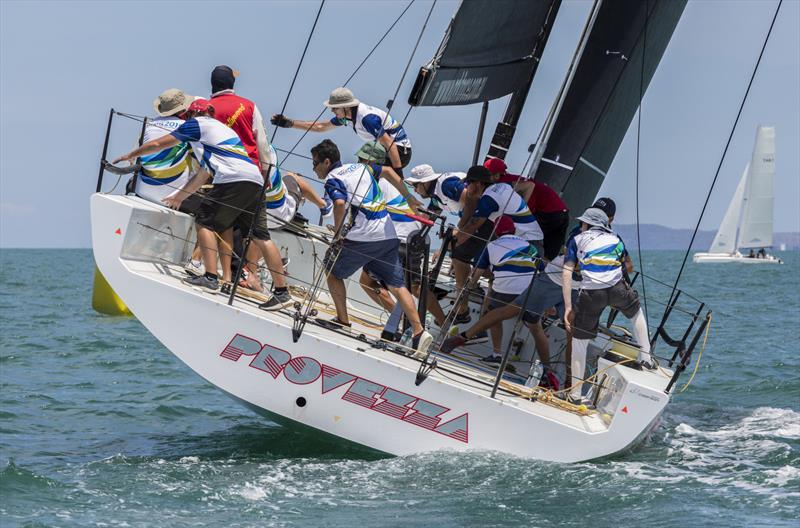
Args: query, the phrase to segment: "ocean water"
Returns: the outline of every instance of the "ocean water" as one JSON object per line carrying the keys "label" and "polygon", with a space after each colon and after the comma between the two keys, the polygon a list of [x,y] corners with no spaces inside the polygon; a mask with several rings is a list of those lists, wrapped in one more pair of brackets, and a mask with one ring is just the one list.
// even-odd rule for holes
{"label": "ocean water", "polygon": [[[1,250],[0,259],[0,526],[457,526],[798,526],[800,515],[800,325],[799,253],[784,253],[785,266],[688,265],[682,286],[714,309],[714,320],[696,379],[686,391],[675,396],[660,425],[643,445],[621,457],[568,465],[525,460],[492,452],[440,453],[392,458],[289,431],[237,406],[178,361],[133,318],[103,316],[91,311],[92,256],[90,250]],[[648,252],[644,256],[645,271],[670,282],[682,257],[679,252]],[[654,282],[646,282],[651,320],[660,316],[665,291]]]}

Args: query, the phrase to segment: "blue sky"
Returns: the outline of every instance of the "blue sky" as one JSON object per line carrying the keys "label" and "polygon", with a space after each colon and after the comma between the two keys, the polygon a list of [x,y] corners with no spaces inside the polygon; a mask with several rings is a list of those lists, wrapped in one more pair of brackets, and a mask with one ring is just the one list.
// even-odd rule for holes
{"label": "blue sky", "polygon": [[[90,241],[88,198],[94,190],[106,119],[110,107],[136,114],[152,114],[152,99],[165,88],[177,87],[198,95],[208,95],[210,70],[217,64],[228,64],[242,72],[237,84],[238,93],[255,100],[265,115],[280,111],[318,5],[317,1],[223,2],[22,2],[2,0],[0,10],[0,247],[89,247]],[[676,227],[694,226],[776,5],[773,0],[690,0],[643,103],[641,143],[641,221]],[[751,153],[757,125],[777,127],[775,231],[800,231],[800,2],[785,0],[702,227],[716,229]],[[286,111],[290,117],[314,118],[330,90],[343,82],[407,3],[403,1],[340,1],[328,1]],[[520,169],[559,87],[591,4],[585,1],[565,0],[536,78],[508,160],[511,169]],[[414,163],[429,163],[439,170],[465,170],[470,163],[480,107],[414,109],[405,126],[414,145]],[[360,99],[380,107],[393,94],[431,2],[418,0],[350,85]],[[634,221],[635,126],[631,127],[601,192],[617,198],[619,223]],[[407,109],[406,99],[418,67],[431,58],[458,3],[439,0],[392,114],[399,118]],[[109,158],[130,150],[138,136],[138,124],[120,120],[113,132]],[[328,134],[346,154],[360,146],[357,137],[345,129]],[[486,141],[505,107],[505,99],[491,103]],[[280,130],[275,145],[288,148],[300,137],[297,131]],[[295,157],[286,163],[289,168],[311,174],[310,162]],[[325,135],[309,135],[297,151],[304,153]],[[106,189],[112,188],[115,179],[107,175]]]}

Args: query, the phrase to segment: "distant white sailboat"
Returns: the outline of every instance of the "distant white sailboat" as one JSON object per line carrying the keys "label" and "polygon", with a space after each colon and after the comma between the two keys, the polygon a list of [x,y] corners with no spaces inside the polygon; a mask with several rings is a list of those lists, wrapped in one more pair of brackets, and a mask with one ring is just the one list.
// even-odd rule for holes
{"label": "distant white sailboat", "polygon": [[[752,159],[744,171],[718,231],[708,252],[694,254],[693,259],[695,263],[718,263],[737,262],[757,264],[781,264],[781,260],[766,251],[773,245],[773,204],[774,200],[773,183],[775,168],[775,127],[758,127]],[[741,250],[750,250],[746,255]]]}

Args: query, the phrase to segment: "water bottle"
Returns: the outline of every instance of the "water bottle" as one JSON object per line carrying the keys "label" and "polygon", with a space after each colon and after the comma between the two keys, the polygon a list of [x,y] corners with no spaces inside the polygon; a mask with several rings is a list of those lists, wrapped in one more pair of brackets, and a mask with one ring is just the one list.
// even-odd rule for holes
{"label": "water bottle", "polygon": [[544,371],[543,366],[537,358],[531,366],[528,377],[525,382],[524,386],[528,388],[532,388],[538,385]]}

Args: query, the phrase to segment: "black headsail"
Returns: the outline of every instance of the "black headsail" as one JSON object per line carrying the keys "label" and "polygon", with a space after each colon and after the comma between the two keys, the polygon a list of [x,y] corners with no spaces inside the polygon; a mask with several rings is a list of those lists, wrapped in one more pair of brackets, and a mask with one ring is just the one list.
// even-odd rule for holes
{"label": "black headsail", "polygon": [[409,97],[409,104],[416,106],[466,105],[488,101],[512,94],[504,119],[498,126],[489,155],[504,157],[509,146],[537,67],[562,0],[463,0],[446,33],[433,59],[421,69]]}
{"label": "black headsail", "polygon": [[[529,177],[547,184],[560,193],[574,215],[579,213],[593,202],[639,105],[642,59],[645,58],[643,90],[647,88],[686,5],[686,0],[597,0],[567,77],[539,140]],[[643,52],[646,34],[646,48]]]}

